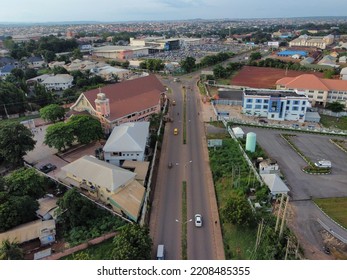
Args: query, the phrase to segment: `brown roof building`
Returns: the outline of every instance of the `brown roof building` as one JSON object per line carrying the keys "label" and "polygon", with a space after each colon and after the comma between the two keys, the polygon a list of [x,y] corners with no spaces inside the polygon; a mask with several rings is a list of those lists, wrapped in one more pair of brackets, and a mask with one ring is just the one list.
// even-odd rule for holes
{"label": "brown roof building", "polygon": [[286,77],[281,79],[276,82],[277,89],[295,90],[299,94],[303,94],[308,96],[310,102],[314,105],[321,105],[325,106],[328,102],[330,103],[336,101],[343,103],[347,108],[347,81],[341,80],[327,79],[323,79],[316,76],[312,74],[304,74],[297,77]]}
{"label": "brown roof building", "polygon": [[77,112],[81,112],[85,111],[98,118],[101,122],[106,132],[111,131],[113,127],[126,122],[132,122],[148,120],[151,115],[160,112],[162,103],[165,97],[166,88],[161,83],[155,75],[150,75],[148,76],[126,81],[119,83],[110,85],[97,89],[92,90],[82,93],[76,102],[71,106],[71,110]]}

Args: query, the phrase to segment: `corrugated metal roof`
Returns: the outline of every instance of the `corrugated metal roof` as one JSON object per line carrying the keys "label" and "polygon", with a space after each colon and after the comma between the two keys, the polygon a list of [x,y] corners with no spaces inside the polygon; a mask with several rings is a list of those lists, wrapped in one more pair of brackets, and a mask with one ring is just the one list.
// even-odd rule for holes
{"label": "corrugated metal roof", "polygon": [[83,157],[61,168],[62,171],[75,175],[78,178],[83,179],[90,182],[94,185],[102,186],[113,192],[117,191],[118,188],[128,183],[132,180],[134,180],[136,174],[127,170],[118,167],[95,158],[91,156],[83,156]]}
{"label": "corrugated metal roof", "polygon": [[145,152],[146,143],[149,131],[149,122],[135,122],[137,123],[131,122],[133,123],[128,123],[122,124],[114,128],[103,149],[106,152]]}

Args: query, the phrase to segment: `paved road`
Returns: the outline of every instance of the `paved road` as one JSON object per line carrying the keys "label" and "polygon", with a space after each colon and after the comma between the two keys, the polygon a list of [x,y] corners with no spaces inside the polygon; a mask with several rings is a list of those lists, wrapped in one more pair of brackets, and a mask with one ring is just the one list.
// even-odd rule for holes
{"label": "paved road", "polygon": [[187,140],[188,156],[192,163],[187,166],[187,199],[188,219],[193,218],[196,213],[202,214],[203,220],[203,228],[197,228],[193,225],[188,225],[188,259],[215,259],[213,244],[213,235],[212,228],[214,224],[210,207],[208,188],[205,178],[203,175],[206,167],[204,162],[202,141],[206,141],[201,137],[204,133],[203,129],[203,125],[200,119],[200,106],[200,102],[199,95],[194,92],[194,80],[183,80],[187,86],[186,85],[187,99]]}
{"label": "paved road", "polygon": [[300,169],[307,164],[289,146],[279,135],[282,131],[258,128],[242,127],[245,133],[252,131],[256,133],[257,137],[257,141],[270,157],[278,161],[281,170],[284,175],[292,193],[292,200],[290,204],[293,209],[293,216],[290,223],[299,239],[300,243],[305,245],[305,255],[311,259],[319,259],[330,258],[322,253],[323,244],[322,233],[323,229],[327,230],[337,237],[347,240],[347,232],[335,223],[320,210],[313,202],[310,198],[321,198],[347,196],[347,155],[327,140],[332,136],[326,136],[301,133],[295,133],[297,135],[293,140],[298,147],[307,156],[314,160],[320,157],[328,159],[332,161],[332,175],[311,175],[303,173]]}
{"label": "paved road", "polygon": [[[208,163],[205,158],[207,155],[203,148],[204,134],[203,124],[198,113],[200,109],[200,102],[198,93],[194,91],[195,80],[183,76],[180,83],[166,80],[162,82],[172,89],[171,97],[175,99],[177,105],[170,108],[170,114],[175,121],[166,124],[158,176],[150,222],[151,233],[154,241],[154,252],[158,244],[164,244],[166,251],[166,259],[181,259],[181,223],[187,222],[187,249],[188,259],[224,259],[224,253],[219,225],[214,224],[215,219],[219,221],[217,207],[212,207],[215,197],[211,197],[211,191],[208,187],[207,173]],[[187,127],[187,144],[183,145],[183,84],[187,90],[187,113],[186,117]],[[187,182],[187,217],[183,218],[181,214],[182,198],[182,182],[185,178]],[[203,216],[203,228],[196,228],[194,224],[194,216],[197,212]],[[173,136],[173,128],[179,128],[179,135]],[[173,162],[173,168],[167,169],[168,162]],[[152,256],[155,257],[155,251]]]}

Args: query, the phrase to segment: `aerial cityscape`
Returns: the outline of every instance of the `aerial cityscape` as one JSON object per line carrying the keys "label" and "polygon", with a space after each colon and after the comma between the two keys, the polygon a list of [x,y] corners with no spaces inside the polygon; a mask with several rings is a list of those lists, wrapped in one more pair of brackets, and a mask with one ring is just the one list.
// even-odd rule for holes
{"label": "aerial cityscape", "polygon": [[0,260],[337,260],[347,260],[347,16],[343,15],[347,4],[336,1],[340,7],[334,15],[324,15],[334,2],[296,10],[301,3],[295,0],[288,9],[275,2],[186,0],[174,1],[115,1],[101,0],[87,7],[83,1],[60,1],[57,8],[39,0],[23,3],[13,0],[0,10]]}

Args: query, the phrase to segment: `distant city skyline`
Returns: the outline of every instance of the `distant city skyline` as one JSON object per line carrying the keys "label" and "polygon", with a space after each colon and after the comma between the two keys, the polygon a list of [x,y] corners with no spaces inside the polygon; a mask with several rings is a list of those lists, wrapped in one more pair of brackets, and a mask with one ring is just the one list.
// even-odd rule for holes
{"label": "distant city skyline", "polygon": [[26,1],[24,0],[11,0],[1,4],[0,15],[0,22],[17,23],[29,23],[89,21],[111,22],[130,21],[147,21],[180,20],[201,18],[202,19],[221,19],[226,18],[231,19],[254,18],[281,18],[304,17],[333,16],[347,16],[347,1],[343,0],[320,1],[319,5],[313,1],[293,0],[289,2],[283,2],[271,0],[245,0],[241,1],[237,0],[132,0],[125,1],[115,0],[100,0],[93,2],[78,0],[61,0],[57,1],[37,0]]}

